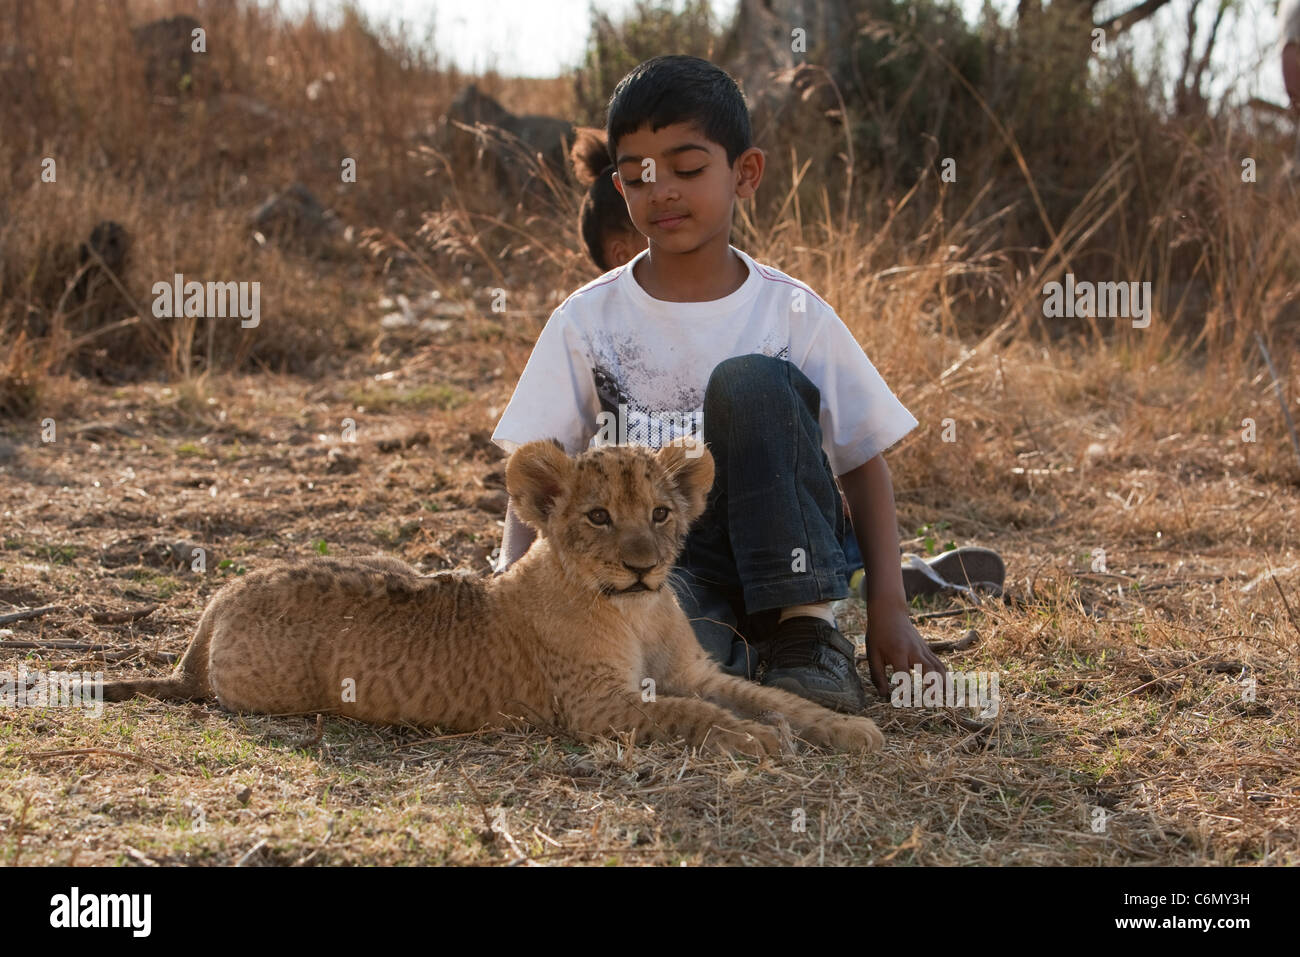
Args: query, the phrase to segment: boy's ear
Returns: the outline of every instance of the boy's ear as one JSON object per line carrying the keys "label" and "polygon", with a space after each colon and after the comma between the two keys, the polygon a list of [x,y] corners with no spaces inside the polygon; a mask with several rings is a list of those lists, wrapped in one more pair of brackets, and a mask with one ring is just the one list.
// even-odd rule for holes
{"label": "boy's ear", "polygon": [[614,185],[620,196],[624,196],[625,197],[623,184],[617,168],[611,174]]}
{"label": "boy's ear", "polygon": [[754,196],[761,181],[765,166],[765,155],[762,150],[757,147],[750,147],[738,156],[735,165],[737,178],[736,193],[737,198],[746,199]]}
{"label": "boy's ear", "polygon": [[706,508],[708,496],[713,486],[715,467],[713,457],[702,441],[692,440],[684,444],[671,444],[663,446],[655,456],[677,489],[687,501],[686,517],[688,525],[700,516]]}
{"label": "boy's ear", "polygon": [[506,486],[520,519],[542,535],[558,499],[569,491],[573,467],[571,460],[557,439],[526,442],[511,455],[506,468]]}

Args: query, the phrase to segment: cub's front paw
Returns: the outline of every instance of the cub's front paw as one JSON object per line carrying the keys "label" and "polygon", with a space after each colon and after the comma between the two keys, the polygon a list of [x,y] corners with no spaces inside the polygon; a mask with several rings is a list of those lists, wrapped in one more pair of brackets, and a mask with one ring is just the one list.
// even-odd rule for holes
{"label": "cub's front paw", "polygon": [[782,752],[791,755],[799,753],[799,746],[789,721],[784,714],[776,711],[768,710],[755,716],[755,721],[761,725],[770,726],[778,732]]}
{"label": "cub's front paw", "polygon": [[819,746],[846,752],[878,752],[883,746],[884,741],[882,733],[874,722],[864,717],[839,717],[821,723],[807,730],[806,737],[812,743]]}
{"label": "cub's front paw", "polygon": [[713,726],[701,745],[702,749],[724,754],[744,754],[759,758],[780,754],[782,749],[782,739],[779,729],[754,722],[741,722],[729,727]]}

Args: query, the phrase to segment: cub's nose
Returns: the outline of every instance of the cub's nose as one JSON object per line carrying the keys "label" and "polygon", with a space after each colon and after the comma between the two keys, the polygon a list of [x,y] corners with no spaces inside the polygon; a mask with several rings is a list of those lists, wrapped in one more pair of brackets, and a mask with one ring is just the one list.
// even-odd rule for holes
{"label": "cub's nose", "polygon": [[654,564],[643,566],[637,566],[624,562],[624,567],[638,576],[641,577],[655,568]]}

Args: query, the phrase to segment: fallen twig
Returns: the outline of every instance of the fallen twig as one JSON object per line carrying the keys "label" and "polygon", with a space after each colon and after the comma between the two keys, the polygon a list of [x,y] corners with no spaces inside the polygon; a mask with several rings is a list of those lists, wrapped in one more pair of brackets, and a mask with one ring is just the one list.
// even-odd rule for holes
{"label": "fallen twig", "polygon": [[929,650],[936,652],[948,652],[965,650],[976,644],[979,640],[979,633],[971,628],[961,639],[928,643]]}
{"label": "fallen twig", "polygon": [[147,617],[157,610],[160,605],[152,604],[141,608],[112,612],[94,612],[90,615],[92,622],[99,624],[119,624],[137,621]]}
{"label": "fallen twig", "polygon": [[1123,693],[1112,699],[1102,702],[1102,706],[1107,706],[1115,703],[1150,686],[1158,684],[1167,679],[1211,660],[1215,656],[1206,656],[1183,666],[1153,678],[1135,688]]}
{"label": "fallen twig", "polygon": [[158,862],[149,857],[143,852],[129,845],[123,845],[123,848],[127,855],[138,862],[147,866],[151,866],[155,867],[160,866]]}
{"label": "fallen twig", "polygon": [[138,655],[153,664],[173,665],[179,657],[177,653],[162,652],[128,646],[122,648],[96,643],[89,643],[58,639],[44,641],[14,640],[0,640],[0,652],[7,649],[24,650],[51,650],[85,652],[99,655],[97,663],[118,662]]}
{"label": "fallen twig", "polygon": [[941,619],[943,618],[956,617],[968,613],[971,609],[967,608],[922,613],[911,616],[914,621]]}
{"label": "fallen twig", "polygon": [[317,712],[316,719],[312,736],[302,740],[292,745],[293,749],[314,747],[320,744],[323,736],[324,724],[324,714]]}
{"label": "fallen twig", "polygon": [[31,609],[0,615],[0,625],[8,624],[14,622],[22,621],[40,617],[52,611],[56,610],[61,606],[55,605],[49,605]]}
{"label": "fallen twig", "polygon": [[238,861],[234,866],[239,867],[246,866],[256,853],[262,849],[268,842],[268,838],[262,838],[249,849]]}
{"label": "fallen twig", "polygon": [[165,665],[174,665],[179,657],[177,653],[159,652],[146,649],[126,648],[121,650],[97,652],[98,657],[92,658],[81,658],[71,661],[58,663],[60,667],[71,670],[90,664],[100,665],[110,663],[119,663],[139,656],[150,663]]}
{"label": "fallen twig", "polygon": [[100,652],[121,650],[108,645],[60,639],[51,639],[43,641],[19,640],[10,640],[0,641],[0,651],[8,648],[19,649],[67,650],[74,651]]}
{"label": "fallen twig", "polygon": [[65,756],[75,756],[99,754],[117,757],[133,761],[150,766],[162,773],[173,773],[174,769],[165,766],[142,756],[128,752],[96,747],[91,748],[65,749],[48,751],[26,752],[20,752],[19,757],[38,758],[47,758]]}
{"label": "fallen twig", "polygon": [[1270,577],[1282,600],[1289,619],[1299,638],[1300,636],[1300,624],[1298,624],[1294,613],[1284,592],[1274,576],[1270,573]]}
{"label": "fallen twig", "polygon": [[493,826],[493,821],[487,807],[474,783],[464,771],[464,769],[457,769],[468,785],[472,795],[479,807],[484,819],[486,829],[489,834],[495,833]]}

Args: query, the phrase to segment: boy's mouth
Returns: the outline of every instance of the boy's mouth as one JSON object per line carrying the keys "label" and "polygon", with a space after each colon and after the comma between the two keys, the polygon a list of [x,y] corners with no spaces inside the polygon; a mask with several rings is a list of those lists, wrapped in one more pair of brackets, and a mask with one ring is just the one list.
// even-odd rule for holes
{"label": "boy's mouth", "polygon": [[663,229],[672,229],[682,224],[688,216],[688,214],[664,214],[660,216],[651,218],[651,224]]}

